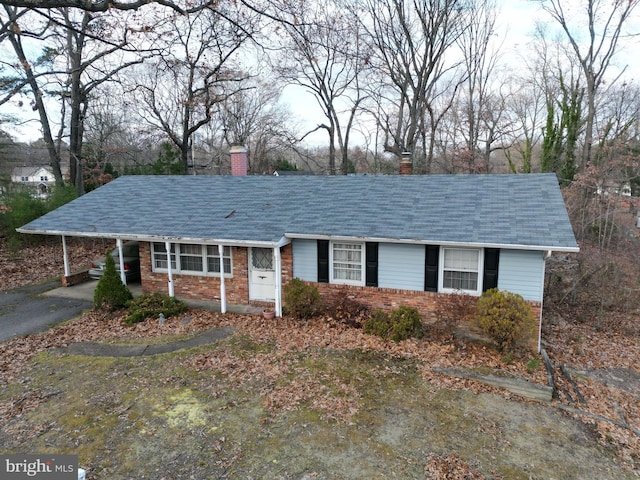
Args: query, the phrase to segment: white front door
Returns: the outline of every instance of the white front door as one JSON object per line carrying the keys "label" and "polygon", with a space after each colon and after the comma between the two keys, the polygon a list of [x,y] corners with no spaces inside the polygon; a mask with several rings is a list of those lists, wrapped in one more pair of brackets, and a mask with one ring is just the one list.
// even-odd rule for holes
{"label": "white front door", "polygon": [[275,274],[273,253],[273,249],[267,248],[250,248],[250,300],[275,301]]}

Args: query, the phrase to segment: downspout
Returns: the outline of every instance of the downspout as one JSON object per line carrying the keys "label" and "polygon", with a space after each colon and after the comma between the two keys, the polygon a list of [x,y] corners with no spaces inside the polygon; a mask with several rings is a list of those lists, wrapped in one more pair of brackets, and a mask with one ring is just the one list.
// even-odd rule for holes
{"label": "downspout", "polygon": [[123,254],[122,241],[119,237],[116,241],[118,250],[119,257],[120,277],[122,282],[126,287],[127,283],[126,278],[126,273],[124,269],[124,261]]}
{"label": "downspout", "polygon": [[167,241],[165,243],[165,248],[167,253],[168,269],[168,291],[170,297],[174,297],[174,287],[172,273],[171,250],[171,243]]}
{"label": "downspout", "polygon": [[539,320],[538,331],[537,352],[541,354],[541,344],[542,322],[543,311],[544,293],[545,279],[546,261],[551,255],[553,251],[548,250],[544,256],[542,276],[541,295],[540,305]]}
{"label": "downspout", "polygon": [[278,318],[282,316],[282,263],[280,249],[278,246],[274,247],[275,270],[275,314]]}
{"label": "downspout", "polygon": [[64,272],[64,276],[69,278],[70,274],[70,267],[69,263],[67,247],[66,242],[66,238],[63,234],[62,238],[63,252]]}
{"label": "downspout", "polygon": [[220,287],[221,309],[221,313],[226,313],[227,310],[226,305],[226,292],[224,272],[224,256],[223,258],[224,249],[223,245],[219,243],[218,249],[220,260]]}

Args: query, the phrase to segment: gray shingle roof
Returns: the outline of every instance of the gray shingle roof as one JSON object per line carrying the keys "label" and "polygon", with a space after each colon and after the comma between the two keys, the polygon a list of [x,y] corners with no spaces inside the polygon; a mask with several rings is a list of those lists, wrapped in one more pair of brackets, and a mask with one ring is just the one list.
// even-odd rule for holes
{"label": "gray shingle roof", "polygon": [[226,240],[230,243],[276,243],[286,236],[335,236],[441,244],[446,243],[509,246],[550,250],[575,251],[577,247],[555,174],[530,174],[523,175],[345,176],[245,176],[124,176],[22,227],[23,233],[51,233],[60,235],[160,239],[188,239],[214,242]]}

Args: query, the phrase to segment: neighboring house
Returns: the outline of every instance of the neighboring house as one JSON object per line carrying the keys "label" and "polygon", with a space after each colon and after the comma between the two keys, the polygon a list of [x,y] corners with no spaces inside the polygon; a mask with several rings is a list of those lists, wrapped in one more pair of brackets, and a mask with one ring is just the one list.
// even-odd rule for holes
{"label": "neighboring house", "polygon": [[46,166],[23,166],[21,167],[15,167],[11,176],[11,181],[17,184],[21,184],[33,190],[34,194],[41,197],[45,197],[49,194],[50,190],[55,184],[55,178],[53,172],[50,167]]}
{"label": "neighboring house", "polygon": [[628,197],[632,196],[631,185],[629,181],[622,181],[618,182],[606,179],[596,185],[596,191],[597,195],[602,195],[606,196],[611,195],[615,195]]}
{"label": "neighboring house", "polygon": [[541,315],[546,257],[553,251],[577,253],[578,249],[555,174],[516,175],[338,176],[123,176],[18,229],[25,233],[100,238],[140,241],[142,291],[160,291],[184,298],[217,300],[225,311],[226,303],[271,305],[279,316],[282,311],[282,287],[295,276],[318,287],[324,295],[346,294],[374,308],[390,309],[404,304],[418,308],[426,319],[432,315],[443,294],[463,293],[476,296],[493,287],[518,293]]}

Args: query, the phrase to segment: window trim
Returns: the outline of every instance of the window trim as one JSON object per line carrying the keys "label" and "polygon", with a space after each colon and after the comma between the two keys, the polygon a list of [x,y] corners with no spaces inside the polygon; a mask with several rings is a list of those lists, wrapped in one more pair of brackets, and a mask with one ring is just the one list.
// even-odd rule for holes
{"label": "window trim", "polygon": [[[345,240],[330,241],[329,256],[329,283],[334,284],[339,284],[359,286],[365,286],[366,282],[366,246],[365,242],[361,242]],[[335,278],[334,263],[334,247],[339,244],[356,245],[360,247],[361,256],[360,265],[360,275],[361,279],[359,281],[344,279],[339,279]]]}
{"label": "window trim", "polygon": [[[484,248],[455,247],[453,246],[441,246],[439,254],[440,258],[438,268],[438,292],[447,293],[462,293],[467,295],[480,296],[483,290],[484,254]],[[444,288],[444,274],[445,270],[444,266],[445,260],[445,250],[460,250],[473,251],[478,253],[477,274],[477,285],[475,290]]]}
{"label": "window trim", "polygon": [[[212,272],[208,270],[208,259],[213,256],[208,254],[208,247],[214,246],[218,249],[218,245],[179,243],[171,242],[172,251],[169,256],[175,263],[175,268],[172,268],[172,273],[180,275],[211,277],[220,278],[220,272]],[[181,269],[181,258],[182,254],[180,245],[199,246],[201,251],[202,267],[201,271]],[[156,268],[156,245],[162,245],[164,250],[165,244],[161,242],[150,242],[151,248],[151,262],[152,272],[163,273],[168,273],[168,268]],[[231,246],[226,245],[222,247],[229,250],[229,256],[223,255],[220,263],[223,270],[224,268],[224,259],[228,257],[230,265],[230,272],[224,272],[224,278],[233,278],[233,250]],[[167,255],[166,252],[158,252],[158,254]],[[187,256],[196,256],[192,253],[188,253]],[[169,259],[167,263],[169,266]]]}

